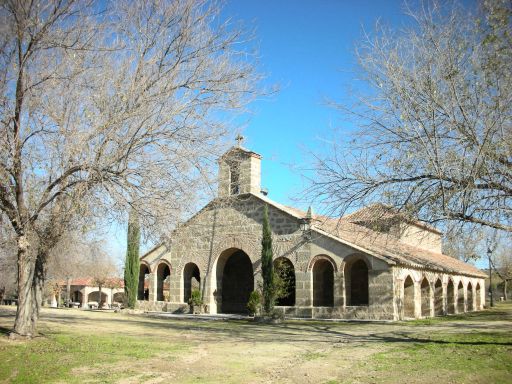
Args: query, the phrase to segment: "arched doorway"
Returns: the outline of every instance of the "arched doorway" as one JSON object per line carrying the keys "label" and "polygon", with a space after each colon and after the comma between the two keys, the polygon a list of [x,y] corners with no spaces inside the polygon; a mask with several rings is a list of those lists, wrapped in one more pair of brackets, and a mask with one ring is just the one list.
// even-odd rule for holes
{"label": "arched doorway", "polygon": [[78,302],[82,305],[84,304],[83,301],[82,293],[79,291],[74,291],[72,295],[72,301],[74,302]]}
{"label": "arched doorway", "polygon": [[313,306],[320,307],[334,306],[334,268],[332,263],[326,259],[318,259],[314,264],[312,269],[313,277]]}
{"label": "arched doorway", "polygon": [[159,263],[157,270],[157,301],[167,301],[169,297],[170,289],[170,267],[165,263]]}
{"label": "arched doorway", "polygon": [[443,315],[443,289],[441,279],[437,279],[437,280],[434,287],[434,304],[435,316],[439,316]]}
{"label": "arched doorway", "polygon": [[183,270],[183,287],[184,297],[183,302],[188,303],[191,297],[193,290],[200,290],[200,272],[198,266],[194,263],[187,263]]}
{"label": "arched doorway", "polygon": [[463,282],[459,282],[457,290],[457,309],[458,313],[463,313],[465,308],[464,307],[464,287],[462,283]]}
{"label": "arched doorway", "polygon": [[408,275],[404,282],[404,318],[415,318],[414,292],[414,283],[411,277]]}
{"label": "arched doorway", "polygon": [[475,291],[476,293],[476,310],[481,310],[482,306],[481,305],[481,294],[480,285],[481,284],[477,283]]}
{"label": "arched doorway", "polygon": [[274,262],[274,269],[277,275],[279,275],[285,286],[287,294],[283,297],[277,299],[276,304],[278,306],[294,306],[295,302],[296,280],[294,267],[292,263],[288,258],[284,257],[279,257]]}
{"label": "arched doorway", "polygon": [[368,267],[364,260],[358,259],[345,265],[345,283],[347,303],[348,306],[362,306],[370,304],[369,303],[368,274]]}
{"label": "arched doorway", "polygon": [[98,304],[98,308],[102,308],[105,303],[107,303],[108,299],[107,295],[105,292],[101,292],[101,300],[100,297],[100,292],[98,291],[94,291],[90,293],[89,293],[87,298],[87,302],[95,302]]}
{"label": "arched doorway", "polygon": [[422,317],[429,317],[431,316],[430,309],[430,284],[429,284],[427,279],[423,278],[421,285],[421,313]]}
{"label": "arched doorway", "polygon": [[447,313],[450,314],[454,314],[455,312],[455,294],[453,281],[450,279],[447,286]]}
{"label": "arched doorway", "polygon": [[149,300],[149,279],[150,271],[148,266],[144,264],[141,264],[140,267],[139,275],[138,290],[138,300]]}
{"label": "arched doorway", "polygon": [[118,292],[113,295],[112,303],[116,303],[121,304],[124,302],[124,292]]}
{"label": "arched doorway", "polygon": [[467,310],[470,311],[474,311],[474,305],[473,289],[472,284],[469,282],[467,286]]}
{"label": "arched doorway", "polygon": [[222,253],[217,263],[217,288],[221,300],[220,307],[222,313],[247,313],[247,305],[250,294],[254,289],[254,276],[252,263],[248,255],[243,251],[239,249],[230,249]]}

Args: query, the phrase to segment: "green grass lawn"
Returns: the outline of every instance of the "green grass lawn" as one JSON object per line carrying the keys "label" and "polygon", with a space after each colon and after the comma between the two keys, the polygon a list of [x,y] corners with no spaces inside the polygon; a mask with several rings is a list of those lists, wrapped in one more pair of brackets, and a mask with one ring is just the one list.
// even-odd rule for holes
{"label": "green grass lawn", "polygon": [[0,340],[0,383],[218,383],[257,383],[261,382],[294,383],[512,383],[512,304],[501,304],[494,309],[470,314],[423,320],[385,324],[290,321],[279,325],[257,324],[246,321],[231,322],[154,319],[143,316],[127,316],[109,313],[57,310],[43,312],[40,327],[42,335],[30,341],[9,341],[5,335],[13,319],[13,309],[0,309],[0,330],[5,334]]}

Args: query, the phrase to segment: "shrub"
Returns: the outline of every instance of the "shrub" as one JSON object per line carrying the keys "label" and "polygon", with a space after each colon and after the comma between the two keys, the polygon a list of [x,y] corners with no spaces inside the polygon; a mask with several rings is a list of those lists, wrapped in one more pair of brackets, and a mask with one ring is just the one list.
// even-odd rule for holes
{"label": "shrub", "polygon": [[247,310],[248,308],[250,314],[254,316],[255,315],[256,315],[260,312],[262,301],[262,297],[259,291],[252,291],[250,294],[249,299],[247,305]]}
{"label": "shrub", "polygon": [[191,292],[191,296],[189,300],[189,304],[195,306],[199,306],[203,304],[203,300],[202,299],[200,290],[196,289],[195,289]]}

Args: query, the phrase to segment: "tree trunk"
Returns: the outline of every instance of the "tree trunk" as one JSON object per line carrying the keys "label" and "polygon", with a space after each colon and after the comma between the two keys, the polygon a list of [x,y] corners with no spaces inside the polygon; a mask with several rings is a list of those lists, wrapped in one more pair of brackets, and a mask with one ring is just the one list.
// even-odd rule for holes
{"label": "tree trunk", "polygon": [[36,329],[37,321],[39,317],[43,299],[43,293],[46,275],[46,266],[47,254],[43,251],[39,250],[36,260],[34,275],[32,284],[33,288],[33,293],[34,297],[33,304],[34,308],[33,319],[34,329]]}
{"label": "tree trunk", "polygon": [[504,281],[504,300],[507,301],[508,299],[507,291],[508,287],[507,288],[508,283],[507,279],[502,280]]}
{"label": "tree trunk", "polygon": [[71,279],[72,278],[68,277],[66,283],[66,297],[67,305],[70,306],[71,298],[71,291],[70,293],[71,287]]}
{"label": "tree trunk", "polygon": [[36,262],[34,257],[32,257],[32,252],[29,241],[26,235],[20,235],[17,240],[18,254],[17,256],[18,260],[18,303],[15,321],[14,328],[10,335],[11,338],[22,337],[30,338],[35,335],[35,322],[34,311],[36,303],[34,303],[35,296],[33,290],[33,286],[35,267]]}

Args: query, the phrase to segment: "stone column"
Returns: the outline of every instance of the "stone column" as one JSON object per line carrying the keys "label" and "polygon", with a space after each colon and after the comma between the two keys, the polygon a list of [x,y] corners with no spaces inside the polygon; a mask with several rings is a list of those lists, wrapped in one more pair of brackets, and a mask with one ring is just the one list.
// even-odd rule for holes
{"label": "stone column", "polygon": [[421,312],[421,303],[422,305],[421,298],[421,287],[419,282],[414,281],[413,283],[414,291],[414,295],[413,299],[414,305],[414,318],[419,319],[417,318],[421,318],[422,313]]}
{"label": "stone column", "polygon": [[149,302],[156,302],[157,296],[157,276],[156,272],[154,272],[149,274],[148,282],[149,296]]}
{"label": "stone column", "polygon": [[333,305],[335,308],[338,307],[344,307],[344,276],[343,271],[339,271],[341,272],[335,272],[333,277],[334,279],[333,296],[334,294],[333,301]]}
{"label": "stone column", "polygon": [[311,276],[311,272],[301,272],[295,271],[296,285],[296,306],[301,307],[312,307],[312,291]]}

